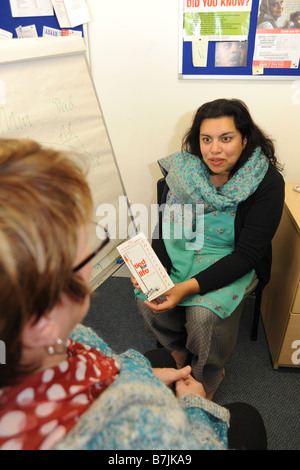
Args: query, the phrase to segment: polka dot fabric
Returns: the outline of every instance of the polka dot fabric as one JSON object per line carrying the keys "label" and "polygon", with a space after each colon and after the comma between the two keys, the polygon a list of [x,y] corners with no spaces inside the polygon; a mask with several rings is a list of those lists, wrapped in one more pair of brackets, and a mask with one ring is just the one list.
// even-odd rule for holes
{"label": "polka dot fabric", "polygon": [[89,407],[94,401],[115,379],[119,371],[119,365],[111,358],[105,356],[94,348],[69,340],[67,359],[57,366],[29,376],[19,384],[1,389],[0,394],[0,450],[44,450],[51,449],[59,440],[63,438],[76,423],[78,419]]}

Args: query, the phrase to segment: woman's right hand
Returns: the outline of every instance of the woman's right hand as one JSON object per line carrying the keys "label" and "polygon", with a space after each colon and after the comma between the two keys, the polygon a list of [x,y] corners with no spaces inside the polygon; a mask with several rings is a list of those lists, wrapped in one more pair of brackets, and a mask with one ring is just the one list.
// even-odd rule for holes
{"label": "woman's right hand", "polygon": [[139,285],[137,281],[133,275],[131,275],[131,278],[130,278],[134,288],[140,290],[138,291],[142,292],[142,290]]}
{"label": "woman's right hand", "polygon": [[194,394],[199,395],[205,398],[206,398],[206,392],[202,384],[194,379],[191,375],[189,375],[185,378],[180,380],[177,380],[175,384],[176,396],[178,398],[187,394]]}

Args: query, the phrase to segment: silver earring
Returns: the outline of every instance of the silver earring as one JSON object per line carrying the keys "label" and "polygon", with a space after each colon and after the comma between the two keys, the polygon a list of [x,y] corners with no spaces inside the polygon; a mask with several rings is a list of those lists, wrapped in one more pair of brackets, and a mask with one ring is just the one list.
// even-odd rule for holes
{"label": "silver earring", "polygon": [[55,341],[55,345],[48,346],[48,354],[51,355],[57,354],[61,354],[65,352],[67,348],[66,344],[59,338],[56,338]]}

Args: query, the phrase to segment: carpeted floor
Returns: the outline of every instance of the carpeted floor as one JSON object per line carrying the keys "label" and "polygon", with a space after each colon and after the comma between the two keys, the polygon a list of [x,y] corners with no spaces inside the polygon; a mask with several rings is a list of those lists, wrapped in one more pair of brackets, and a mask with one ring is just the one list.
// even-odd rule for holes
{"label": "carpeted floor", "polygon": [[[225,377],[219,389],[214,397],[214,401],[220,404],[241,401],[254,405],[262,415],[267,429],[269,450],[300,450],[300,368],[285,368],[273,369],[262,324],[260,322],[258,340],[254,342],[250,340],[253,301],[249,299],[246,303],[241,320],[238,341],[231,357],[225,367]],[[137,312],[131,283],[128,277],[110,276],[96,291],[91,303],[90,310],[83,323],[93,328],[109,345],[116,353],[120,353],[128,349],[133,348],[143,353],[156,347],[156,342],[150,333],[145,330],[143,321]]]}

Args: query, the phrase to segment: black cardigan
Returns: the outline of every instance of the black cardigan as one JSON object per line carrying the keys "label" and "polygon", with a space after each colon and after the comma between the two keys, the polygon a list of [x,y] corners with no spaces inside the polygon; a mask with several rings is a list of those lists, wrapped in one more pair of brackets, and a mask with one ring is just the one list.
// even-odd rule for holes
{"label": "black cardigan", "polygon": [[[275,234],[281,219],[284,202],[284,178],[271,163],[267,173],[255,192],[245,201],[238,205],[235,220],[235,245],[232,253],[224,257],[203,271],[194,276],[200,287],[200,294],[204,295],[208,292],[228,285],[254,269],[256,273],[262,288],[268,283],[270,276],[272,257],[271,241]],[[152,246],[164,266],[170,272],[171,262],[162,239],[162,229],[161,225],[162,215],[160,211],[158,226],[153,235]],[[158,204],[166,203],[166,197],[169,190],[164,178],[158,185]]]}

